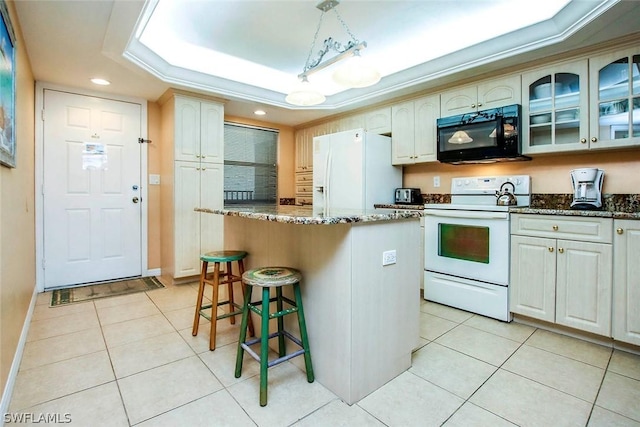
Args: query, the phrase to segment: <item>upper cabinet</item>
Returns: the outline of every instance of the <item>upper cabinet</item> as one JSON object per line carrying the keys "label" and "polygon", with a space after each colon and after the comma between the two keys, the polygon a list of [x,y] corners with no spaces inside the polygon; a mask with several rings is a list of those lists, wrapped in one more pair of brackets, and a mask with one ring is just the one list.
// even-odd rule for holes
{"label": "upper cabinet", "polygon": [[533,71],[523,74],[523,131],[524,135],[523,150],[525,154],[564,152],[630,147],[640,145],[640,48],[630,48]]}
{"label": "upper cabinet", "polygon": [[194,161],[216,163],[224,163],[223,131],[224,110],[221,104],[190,98],[175,96],[175,161]]}
{"label": "upper cabinet", "polygon": [[567,151],[582,149],[581,135],[585,135],[588,131],[588,94],[587,90],[588,65],[586,60],[582,60],[524,73],[522,77],[523,89],[523,132],[525,136],[523,146],[523,152],[527,154]]}
{"label": "upper cabinet", "polygon": [[392,131],[392,126],[391,107],[385,107],[365,113],[365,127],[366,131],[377,134],[390,134]]}
{"label": "upper cabinet", "polygon": [[477,85],[461,87],[445,92],[441,93],[441,117],[445,117],[475,112],[481,110],[514,104],[519,104],[521,101],[521,79],[520,75],[504,76],[503,78],[483,82]]}
{"label": "upper cabinet", "polygon": [[301,129],[295,132],[295,172],[305,172],[312,171],[313,163],[313,138],[311,129]]}
{"label": "upper cabinet", "polygon": [[640,48],[621,50],[589,59],[590,95],[591,103],[589,137],[593,148],[612,148],[636,146],[640,145]]}
{"label": "upper cabinet", "polygon": [[437,161],[436,143],[437,139],[436,132],[436,121],[439,116],[440,107],[438,94],[394,105],[391,109],[392,117],[392,164],[398,165]]}

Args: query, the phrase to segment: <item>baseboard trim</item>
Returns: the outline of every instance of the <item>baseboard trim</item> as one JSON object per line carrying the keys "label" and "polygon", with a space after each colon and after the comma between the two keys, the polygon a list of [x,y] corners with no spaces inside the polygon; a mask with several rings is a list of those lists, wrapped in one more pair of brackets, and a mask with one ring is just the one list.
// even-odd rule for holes
{"label": "baseboard trim", "polygon": [[23,326],[19,341],[16,349],[11,367],[5,386],[0,403],[0,414],[4,414],[8,412],[9,406],[23,354],[25,345],[38,296],[37,286],[34,286],[34,289],[30,304]]}

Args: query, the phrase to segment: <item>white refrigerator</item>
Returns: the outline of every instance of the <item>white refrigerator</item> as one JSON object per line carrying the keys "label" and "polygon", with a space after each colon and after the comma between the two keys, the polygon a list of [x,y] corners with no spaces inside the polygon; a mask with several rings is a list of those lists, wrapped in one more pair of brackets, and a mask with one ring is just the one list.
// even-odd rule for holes
{"label": "white refrigerator", "polygon": [[402,186],[402,167],[391,165],[391,137],[365,132],[362,128],[315,137],[313,141],[313,211],[326,212],[337,209],[346,210],[373,209],[374,205],[394,203],[395,189]]}

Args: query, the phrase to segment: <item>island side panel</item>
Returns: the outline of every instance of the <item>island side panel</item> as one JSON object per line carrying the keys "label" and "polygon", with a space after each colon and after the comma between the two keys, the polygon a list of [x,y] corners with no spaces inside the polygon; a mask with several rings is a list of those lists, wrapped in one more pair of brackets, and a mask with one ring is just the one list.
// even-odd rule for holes
{"label": "island side panel", "polygon": [[[351,297],[352,249],[350,224],[316,225],[290,224],[229,216],[225,216],[225,249],[244,249],[250,253],[246,260],[247,268],[283,265],[299,269],[303,276],[301,287],[314,370],[317,381],[348,403],[354,403],[351,398],[352,344],[352,329],[351,325],[352,307]],[[300,336],[294,316],[287,316],[286,326],[294,335]],[[294,358],[292,363],[304,370],[303,358]],[[253,301],[260,297],[254,292]]]}
{"label": "island side panel", "polygon": [[[421,267],[419,246],[420,242],[420,231],[419,218],[410,220],[390,221],[355,224],[352,229],[353,268],[352,273],[352,323],[353,333],[352,349],[352,383],[351,400],[355,403],[411,367],[411,353],[417,347],[419,338],[420,288]],[[382,266],[383,251],[396,250],[396,264]]]}

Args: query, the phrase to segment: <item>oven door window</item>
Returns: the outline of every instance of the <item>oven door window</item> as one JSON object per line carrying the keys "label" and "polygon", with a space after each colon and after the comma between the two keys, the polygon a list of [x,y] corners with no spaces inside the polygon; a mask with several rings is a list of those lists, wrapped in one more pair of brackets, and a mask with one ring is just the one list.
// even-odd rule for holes
{"label": "oven door window", "polygon": [[438,252],[439,256],[487,264],[490,262],[489,253],[489,244],[490,238],[489,231],[489,227],[484,227],[455,224],[440,223],[438,233],[439,237]]}

